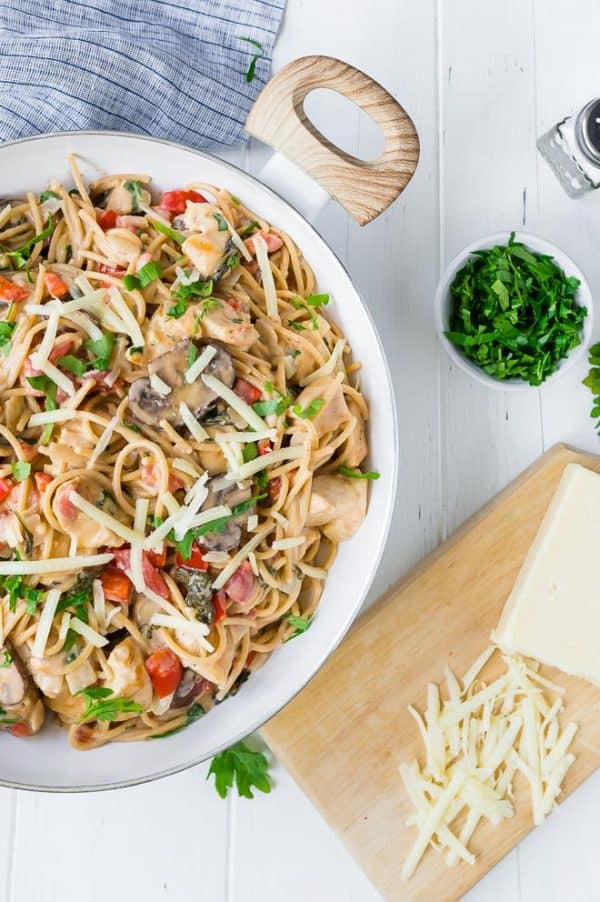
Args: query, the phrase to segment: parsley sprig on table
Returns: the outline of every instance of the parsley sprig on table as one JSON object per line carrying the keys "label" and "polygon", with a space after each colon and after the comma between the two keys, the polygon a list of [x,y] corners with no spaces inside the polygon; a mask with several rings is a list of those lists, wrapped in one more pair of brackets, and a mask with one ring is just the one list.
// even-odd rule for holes
{"label": "parsley sprig on table", "polygon": [[590,370],[583,382],[592,392],[594,396],[590,416],[596,420],[595,428],[600,436],[600,341],[590,347],[588,353],[588,361],[590,365]]}
{"label": "parsley sprig on table", "polygon": [[498,380],[521,379],[534,386],[540,385],[557,367],[559,361],[581,342],[581,332],[587,309],[576,304],[575,297],[580,283],[577,278],[567,276],[550,256],[534,253],[516,240],[513,232],[507,245],[476,251],[455,277],[451,287],[451,302],[450,329],[444,334],[471,360],[489,375]]}
{"label": "parsley sprig on table", "polygon": [[270,793],[271,785],[268,772],[269,763],[265,755],[248,747],[245,742],[241,741],[236,743],[213,758],[207,776],[207,780],[212,774],[215,778],[215,787],[220,797],[225,798],[235,783],[239,795],[250,799],[254,798],[252,791],[253,787],[265,793]]}

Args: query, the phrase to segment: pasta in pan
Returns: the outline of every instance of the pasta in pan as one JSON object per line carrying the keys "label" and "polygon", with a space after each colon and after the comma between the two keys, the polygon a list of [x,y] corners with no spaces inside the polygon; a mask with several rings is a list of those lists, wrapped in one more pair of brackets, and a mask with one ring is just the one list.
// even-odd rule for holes
{"label": "pasta in pan", "polygon": [[339,542],[351,537],[366,515],[368,479],[378,476],[358,469],[368,455],[365,427],[368,411],[345,337],[326,315],[327,294],[318,293],[312,271],[296,244],[225,190],[199,183],[153,196],[148,175],[116,174],[87,185],[72,158],[73,189],[53,181],[43,194],[6,202],[0,212],[0,502],[0,728],[21,737],[40,730],[46,709],[54,711],[76,749],[91,749],[107,742],[156,738],[178,731],[231,695],[273,650],[309,626]]}

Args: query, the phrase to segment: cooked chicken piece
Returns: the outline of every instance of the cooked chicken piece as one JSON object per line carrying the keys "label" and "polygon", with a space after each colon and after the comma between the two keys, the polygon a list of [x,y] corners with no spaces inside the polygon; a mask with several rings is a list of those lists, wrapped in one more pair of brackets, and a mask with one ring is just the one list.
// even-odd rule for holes
{"label": "cooked chicken piece", "polygon": [[305,349],[305,342],[308,341],[322,356],[330,354],[322,336],[330,332],[330,327],[326,320],[322,319],[322,326],[323,332],[307,328],[299,334],[293,333],[286,335],[287,346],[283,349],[293,354],[294,370],[294,382],[300,382],[320,365],[317,358]]}
{"label": "cooked chicken piece", "polygon": [[21,662],[10,645],[6,643],[0,650],[0,663],[4,664],[0,669],[0,731],[4,729],[13,731],[18,735],[30,735],[39,731],[43,723],[45,712],[44,706],[34,685]]}
{"label": "cooked chicken piece", "polygon": [[110,260],[120,265],[128,265],[133,259],[138,257],[142,249],[142,244],[140,238],[135,234],[129,230],[124,228],[114,228],[108,230],[105,234],[103,242],[97,235],[95,241],[100,245],[102,250],[106,253]]}
{"label": "cooked chicken piece", "polygon": [[128,190],[126,184],[134,185],[131,180],[125,180],[110,191],[106,199],[105,208],[116,211],[119,214],[126,215],[138,211],[138,203],[150,204],[151,199],[150,192],[143,188]]}
{"label": "cooked chicken piece", "polygon": [[259,338],[256,328],[252,325],[248,306],[234,299],[219,300],[219,306],[210,306],[204,314],[200,323],[203,335],[248,351]]}
{"label": "cooked chicken piece", "polygon": [[368,453],[368,448],[365,429],[365,424],[357,404],[351,400],[348,403],[348,407],[351,414],[356,420],[356,424],[345,445],[345,461],[347,466],[357,468],[366,457]]}
{"label": "cooked chicken piece", "polygon": [[185,213],[181,216],[183,229],[191,231],[207,233],[220,231],[228,233],[227,227],[223,228],[224,221],[220,209],[217,204],[202,202],[195,202],[187,200]]}
{"label": "cooked chicken piece", "polygon": [[213,476],[225,473],[227,468],[226,462],[223,454],[219,447],[198,451],[197,454],[198,460],[202,468],[208,472],[210,476]]}
{"label": "cooked chicken piece", "polygon": [[[175,426],[184,425],[179,406],[183,401],[195,415],[200,417],[209,411],[217,402],[218,396],[204,384],[201,375],[193,382],[188,384],[185,380],[185,372],[188,367],[189,354],[192,341],[186,340],[178,344],[171,350],[150,362],[148,367],[149,377],[137,379],[131,384],[129,392],[129,406],[134,417],[145,424],[157,427],[163,419]],[[214,376],[230,388],[234,384],[235,373],[232,360],[228,352],[219,344],[212,344],[217,353],[203,371]],[[155,374],[170,388],[169,394],[163,394],[152,386],[151,379]],[[199,354],[204,346],[200,343],[195,343]]]}
{"label": "cooked chicken piece", "polygon": [[337,542],[345,541],[353,536],[365,518],[367,505],[367,481],[335,475],[326,475],[315,476],[312,483],[312,491],[307,522],[307,526],[319,526],[324,534],[331,540]]}
{"label": "cooked chicken piece", "polygon": [[113,498],[93,480],[82,477],[77,477],[62,484],[57,490],[52,502],[52,509],[61,527],[69,536],[77,538],[79,549],[93,549],[103,546],[119,546],[123,544],[123,539],[119,537],[108,528],[99,524],[78,509],[72,502],[69,497],[72,491],[76,491],[83,498],[112,516],[120,520],[120,510],[115,503]]}
{"label": "cooked chicken piece", "polygon": [[340,383],[335,381],[330,377],[323,377],[307,385],[298,396],[296,402],[300,408],[305,409],[315,400],[321,400],[326,401],[311,421],[319,437],[336,430],[349,421],[351,415],[345,400],[343,390]]}
{"label": "cooked chicken piece", "polygon": [[202,280],[212,279],[216,281],[222,274],[224,259],[230,246],[229,231],[212,232],[206,233],[196,233],[187,238],[182,245],[182,252],[187,255],[193,265],[197,269]]}
{"label": "cooked chicken piece", "polygon": [[112,675],[110,679],[105,682],[105,687],[111,689],[114,697],[120,697],[134,700],[145,708],[149,706],[152,700],[152,684],[144,664],[144,659],[141,652],[131,637],[120,642],[111,652],[107,659],[107,663]]}
{"label": "cooked chicken piece", "polygon": [[65,679],[72,695],[94,684],[97,680],[97,676],[93,667],[87,658],[73,671],[65,675]]}

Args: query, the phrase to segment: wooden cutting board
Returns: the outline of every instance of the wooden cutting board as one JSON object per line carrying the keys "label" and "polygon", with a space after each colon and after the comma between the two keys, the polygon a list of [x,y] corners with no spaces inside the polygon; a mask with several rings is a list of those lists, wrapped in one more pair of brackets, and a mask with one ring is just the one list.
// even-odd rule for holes
{"label": "wooden cutting board", "polygon": [[[404,824],[411,808],[398,774],[398,764],[423,755],[415,723],[406,710],[410,702],[424,708],[426,683],[442,681],[445,661],[461,676],[485,648],[520,567],[566,464],[573,461],[600,471],[600,459],[560,445],[553,448],[473,518],[403,581],[365,613],[336,652],[304,691],[262,729],[263,737],[339,835],[386,900],[457,900],[526,835],[533,826],[525,781],[516,785],[515,816],[498,827],[479,826],[469,847],[478,855],[473,867],[462,863],[447,868],[443,857],[429,848],[409,884],[401,883],[401,866],[417,832]],[[600,765],[600,689],[547,668],[545,672],[567,688],[565,717],[581,725],[572,749],[577,757],[564,782],[565,795],[571,792]]]}

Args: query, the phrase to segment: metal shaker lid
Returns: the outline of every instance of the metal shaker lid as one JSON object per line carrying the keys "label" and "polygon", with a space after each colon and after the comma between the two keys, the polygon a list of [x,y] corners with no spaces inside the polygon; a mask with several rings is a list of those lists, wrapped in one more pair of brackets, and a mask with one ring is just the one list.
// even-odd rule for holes
{"label": "metal shaker lid", "polygon": [[584,154],[594,163],[600,165],[600,97],[593,100],[582,109],[577,118],[576,127],[576,133],[579,145]]}

